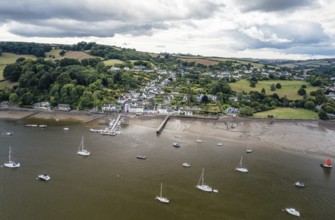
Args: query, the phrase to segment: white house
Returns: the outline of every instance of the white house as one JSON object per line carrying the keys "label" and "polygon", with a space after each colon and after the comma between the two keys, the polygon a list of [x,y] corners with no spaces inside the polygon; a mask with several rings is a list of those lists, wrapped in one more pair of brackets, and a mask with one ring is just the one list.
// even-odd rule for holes
{"label": "white house", "polygon": [[49,102],[41,102],[39,103],[34,103],[34,108],[39,109],[51,110],[50,109],[51,106]]}
{"label": "white house", "polygon": [[61,111],[70,111],[71,109],[69,104],[58,104],[57,109]]}

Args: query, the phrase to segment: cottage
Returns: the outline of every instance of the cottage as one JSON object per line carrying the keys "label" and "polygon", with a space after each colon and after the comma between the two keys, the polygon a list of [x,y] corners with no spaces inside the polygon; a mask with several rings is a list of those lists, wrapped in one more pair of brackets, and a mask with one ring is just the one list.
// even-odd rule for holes
{"label": "cottage", "polygon": [[57,110],[64,111],[70,111],[71,109],[69,104],[59,104],[58,103]]}
{"label": "cottage", "polygon": [[239,113],[239,110],[236,108],[232,107],[228,107],[225,111],[227,115],[235,115]]}
{"label": "cottage", "polygon": [[50,110],[50,109],[51,106],[49,102],[41,102],[39,103],[34,103],[34,106],[32,106],[36,109]]}

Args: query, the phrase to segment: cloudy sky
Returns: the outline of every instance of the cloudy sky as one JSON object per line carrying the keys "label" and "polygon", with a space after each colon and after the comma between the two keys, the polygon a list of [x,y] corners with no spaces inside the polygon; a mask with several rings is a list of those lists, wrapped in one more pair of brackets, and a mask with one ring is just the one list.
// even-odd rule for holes
{"label": "cloudy sky", "polygon": [[0,41],[20,41],[73,44],[82,41],[92,41],[102,44],[114,45],[129,48],[134,48],[141,51],[154,52],[187,53],[211,56],[298,59],[335,57],[335,0],[330,0],[0,0]]}

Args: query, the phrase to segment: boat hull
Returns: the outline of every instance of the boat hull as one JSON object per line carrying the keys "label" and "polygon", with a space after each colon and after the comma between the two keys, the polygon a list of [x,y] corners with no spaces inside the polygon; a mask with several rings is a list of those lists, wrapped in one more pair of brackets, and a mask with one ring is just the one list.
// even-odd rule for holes
{"label": "boat hull", "polygon": [[8,162],[10,163],[4,163],[3,165],[8,168],[19,168],[20,167],[20,163]]}
{"label": "boat hull", "polygon": [[289,214],[295,216],[300,217],[300,213],[296,210],[293,208],[285,208],[285,211]]}
{"label": "boat hull", "polygon": [[248,170],[245,168],[236,168],[235,170],[239,172],[246,173],[248,173]]}
{"label": "boat hull", "polygon": [[187,168],[191,166],[189,163],[183,163],[182,166]]}
{"label": "boat hull", "polygon": [[156,196],[156,198],[155,199],[162,203],[167,204],[169,203],[169,200],[168,199],[164,197]]}
{"label": "boat hull", "polygon": [[50,176],[46,175],[38,175],[38,179],[42,181],[49,181],[51,179]]}
{"label": "boat hull", "polygon": [[86,151],[78,151],[77,154],[81,156],[89,156],[90,154],[90,152]]}
{"label": "boat hull", "polygon": [[320,164],[321,167],[326,168],[332,168],[332,165],[330,165]]}
{"label": "boat hull", "polygon": [[197,188],[202,191],[207,192],[213,192],[213,190],[210,186],[206,185],[196,185],[196,189]]}

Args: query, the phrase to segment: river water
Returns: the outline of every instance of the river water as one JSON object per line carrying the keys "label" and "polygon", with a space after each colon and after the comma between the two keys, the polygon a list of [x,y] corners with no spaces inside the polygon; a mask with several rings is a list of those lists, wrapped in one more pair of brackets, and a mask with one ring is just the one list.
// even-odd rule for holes
{"label": "river water", "polygon": [[[24,126],[27,121],[14,121],[0,120],[0,131],[9,130],[14,132],[13,136],[0,135],[0,159],[1,165],[8,160],[8,148],[12,145],[12,160],[22,163],[19,169],[0,168],[0,219],[23,219],[27,220],[46,219],[95,219],[99,220],[110,219],[131,219],[144,220],[169,219],[173,220],[234,219],[290,219],[295,218],[281,211],[284,207],[293,207],[300,211],[302,219],[335,219],[335,171],[322,169],[319,165],[322,161],[312,156],[268,148],[253,146],[254,153],[245,154],[246,146],[237,143],[223,142],[223,146],[217,146],[218,140],[165,129],[161,135],[157,136],[153,128],[131,125],[123,128],[120,135],[109,137],[91,133],[83,124],[49,124],[48,128],[29,128]],[[205,169],[205,183],[219,190],[219,193],[206,193],[195,188],[203,168]],[[84,158],[76,155],[81,138],[84,134],[86,149],[91,152],[91,156]],[[164,185],[164,194],[171,201],[167,206],[154,200],[159,193],[161,181]],[[241,153],[244,157],[244,164],[250,171],[246,174],[238,173],[234,170],[240,159]],[[37,174],[48,173],[51,177],[50,183],[36,180]],[[292,184],[298,180],[303,180],[307,187],[303,189],[294,188]],[[147,155],[147,160],[136,160],[137,153]],[[180,148],[173,148],[172,143],[177,141],[182,144]],[[180,165],[184,162],[192,163],[190,168],[184,168]],[[195,143],[196,138],[202,138],[202,143]],[[62,131],[65,126],[70,128],[69,132]]]}

